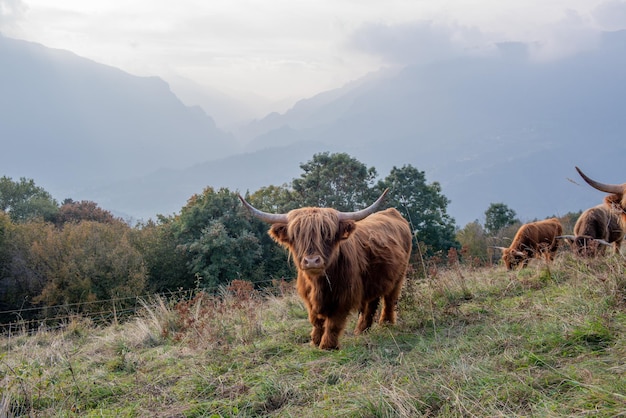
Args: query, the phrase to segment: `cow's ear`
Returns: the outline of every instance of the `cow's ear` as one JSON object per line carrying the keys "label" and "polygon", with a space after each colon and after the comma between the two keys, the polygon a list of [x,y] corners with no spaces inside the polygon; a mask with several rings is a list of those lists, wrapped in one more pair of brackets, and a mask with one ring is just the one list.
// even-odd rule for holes
{"label": "cow's ear", "polygon": [[279,243],[284,244],[289,244],[288,235],[288,229],[286,223],[276,223],[272,224],[269,230],[269,234],[273,239]]}
{"label": "cow's ear", "polygon": [[339,228],[339,239],[347,239],[354,230],[355,230],[356,226],[355,222],[351,220],[347,220],[343,221],[340,221]]}

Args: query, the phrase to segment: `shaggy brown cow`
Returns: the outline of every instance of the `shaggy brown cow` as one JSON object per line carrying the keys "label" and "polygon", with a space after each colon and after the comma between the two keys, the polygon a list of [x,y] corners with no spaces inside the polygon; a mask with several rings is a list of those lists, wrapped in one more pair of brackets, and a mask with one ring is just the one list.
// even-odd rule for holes
{"label": "shaggy brown cow", "polygon": [[557,236],[562,233],[562,226],[560,222],[556,217],[544,220],[528,223],[521,226],[517,232],[511,244],[508,248],[502,247],[495,247],[502,250],[502,259],[507,269],[511,270],[516,267],[521,263],[521,267],[526,267],[530,258],[542,255],[549,261],[553,260],[555,254],[558,248],[558,243]]}
{"label": "shaggy brown cow", "polygon": [[604,199],[604,203],[584,211],[576,224],[574,230],[575,237],[569,236],[563,237],[572,241],[578,254],[591,256],[604,252],[605,246],[613,244],[615,253],[619,253],[626,229],[626,183],[620,185],[600,183],[588,177],[579,168],[575,167],[580,176],[590,185],[594,188],[609,194]]}
{"label": "shaggy brown cow", "polygon": [[408,223],[397,210],[392,208],[374,214],[386,194],[386,189],[379,199],[369,207],[360,211],[345,213],[329,208],[307,207],[293,210],[285,214],[272,214],[263,212],[253,207],[240,196],[241,200],[254,216],[271,224],[269,234],[276,241],[288,249],[297,267],[297,291],[307,306],[309,320],[312,325],[311,343],[322,349],[339,349],[339,338],[345,328],[348,316],[352,311],[359,310],[359,317],[355,331],[356,335],[370,328],[381,298],[383,302],[379,322],[395,323],[396,318],[395,307],[406,275],[412,244],[412,234]]}
{"label": "shaggy brown cow", "polygon": [[626,225],[626,183],[618,185],[616,184],[606,184],[598,182],[590,178],[586,175],[577,167],[575,167],[578,172],[585,181],[594,188],[609,194],[609,195],[605,197],[604,202],[605,206],[620,217],[620,222],[622,226]]}
{"label": "shaggy brown cow", "polygon": [[577,254],[581,256],[595,256],[599,254],[603,254],[606,247],[613,244],[615,253],[619,253],[620,248],[624,233],[620,224],[620,219],[618,215],[604,204],[599,205],[585,210],[578,219],[574,227],[574,235],[565,235],[558,237],[567,239],[570,243]]}

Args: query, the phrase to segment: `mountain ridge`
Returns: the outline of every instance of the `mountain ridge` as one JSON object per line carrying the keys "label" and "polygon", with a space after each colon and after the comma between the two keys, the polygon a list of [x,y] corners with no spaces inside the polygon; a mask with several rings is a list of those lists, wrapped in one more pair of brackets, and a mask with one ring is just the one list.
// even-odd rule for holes
{"label": "mountain ridge", "polygon": [[[532,61],[529,46],[517,42],[498,45],[497,54],[482,57],[468,56],[368,76],[349,85],[302,100],[284,114],[273,113],[244,127],[245,148],[236,148],[242,137],[220,131],[201,108],[185,106],[168,90],[177,106],[155,109],[151,94],[167,89],[167,83],[156,78],[129,78],[137,95],[135,109],[144,109],[145,113],[121,115],[112,111],[104,120],[120,132],[125,126],[116,124],[116,116],[128,123],[154,124],[155,115],[185,114],[172,122],[179,130],[158,125],[173,138],[181,137],[179,147],[167,142],[156,158],[148,153],[149,143],[136,142],[133,149],[118,141],[119,153],[97,155],[106,162],[120,165],[124,170],[104,181],[72,183],[72,187],[49,187],[50,179],[35,169],[28,175],[55,195],[59,188],[71,198],[86,198],[132,218],[148,218],[177,212],[194,193],[200,193],[205,186],[243,191],[253,191],[263,186],[287,184],[302,173],[298,167],[320,152],[345,152],[369,167],[375,167],[381,179],[395,166],[412,165],[426,173],[427,182],[440,182],[443,194],[451,200],[448,210],[459,226],[482,218],[490,203],[505,202],[524,221],[582,210],[598,203],[604,195],[579,182],[573,167],[577,165],[598,181],[624,183],[621,167],[625,146],[622,139],[626,124],[622,114],[626,100],[626,74],[621,70],[626,62],[626,31],[604,34],[597,49],[549,62]],[[184,121],[200,126],[224,148],[217,150],[198,144],[197,135],[188,141]],[[155,163],[134,171],[123,166],[144,159]],[[12,163],[37,166],[37,162],[14,157]],[[84,148],[84,155],[95,154],[81,141],[73,145]],[[91,140],[101,145],[109,143],[96,133]],[[88,126],[91,120],[82,116],[73,118]],[[67,160],[62,153],[51,163]],[[28,129],[38,134],[38,123]],[[29,103],[42,95],[31,95]],[[24,114],[22,122],[34,115]],[[34,114],[44,120],[46,115]]]}
{"label": "mountain ridge", "polygon": [[[75,183],[73,190],[144,174],[165,166],[182,168],[201,161],[208,156],[219,158],[237,151],[231,135],[217,129],[213,120],[198,107],[186,107],[170,90],[166,82],[156,77],[138,77],[78,56],[70,52],[47,48],[41,45],[0,36],[0,56],[4,62],[0,69],[0,89],[3,93],[0,103],[0,137],[6,138],[4,158],[0,155],[0,163],[5,175],[28,176],[47,184]],[[50,188],[71,192],[71,188],[50,186]]]}

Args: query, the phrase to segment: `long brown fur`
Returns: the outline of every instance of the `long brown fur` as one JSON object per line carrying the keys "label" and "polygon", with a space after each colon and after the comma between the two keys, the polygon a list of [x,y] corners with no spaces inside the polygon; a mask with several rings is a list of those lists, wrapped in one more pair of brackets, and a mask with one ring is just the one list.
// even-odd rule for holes
{"label": "long brown fur", "polygon": [[618,215],[619,212],[615,210],[608,199],[613,195],[605,197],[605,203],[588,209],[583,212],[577,221],[574,228],[574,236],[573,247],[577,254],[583,256],[594,256],[604,253],[605,245],[599,243],[597,240],[601,240],[613,244],[615,254],[619,253],[624,234],[624,217]]}
{"label": "long brown fur", "polygon": [[608,194],[604,199],[604,206],[613,213],[617,217],[622,230],[626,231],[626,194]]}
{"label": "long brown fur", "polygon": [[556,237],[562,234],[563,227],[557,217],[544,220],[528,223],[521,226],[517,232],[509,248],[504,249],[502,255],[502,259],[507,269],[511,270],[521,264],[522,268],[526,266],[530,258],[537,257],[543,255],[547,260],[552,261],[558,248],[559,242]]}
{"label": "long brown fur", "polygon": [[587,209],[579,218],[574,229],[575,236],[572,245],[578,254],[586,256],[593,256],[604,253],[605,243],[613,244],[615,254],[620,253],[620,248],[626,232],[626,183],[620,184],[603,184],[589,178],[576,166],[576,169],[584,180],[592,187],[606,193],[603,204]]}
{"label": "long brown fur", "polygon": [[326,208],[302,208],[288,212],[288,223],[276,223],[271,226],[269,233],[278,243],[288,248],[298,271],[297,290],[307,306],[309,319],[312,325],[311,343],[323,349],[339,349],[339,337],[344,331],[349,313],[359,310],[360,316],[354,333],[358,334],[370,328],[381,298],[383,302],[379,322],[396,323],[395,307],[406,275],[412,244],[412,234],[408,223],[397,210],[392,208],[373,214],[361,221],[339,221],[337,210]]}

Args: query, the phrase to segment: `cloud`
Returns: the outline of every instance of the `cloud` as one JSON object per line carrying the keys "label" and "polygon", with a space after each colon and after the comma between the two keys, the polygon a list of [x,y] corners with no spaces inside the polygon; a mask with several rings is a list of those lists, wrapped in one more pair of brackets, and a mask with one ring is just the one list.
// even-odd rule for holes
{"label": "cloud", "polygon": [[388,65],[417,65],[462,56],[491,53],[504,44],[526,45],[530,58],[536,61],[546,61],[559,59],[597,48],[601,38],[601,31],[594,20],[602,20],[605,26],[626,27],[626,0],[610,0],[596,9],[593,15],[589,9],[559,9],[559,13],[553,11],[551,20],[546,17],[539,23],[527,18],[524,24],[517,22],[508,28],[503,28],[502,23],[480,26],[471,23],[461,24],[450,16],[437,20],[427,20],[396,24],[368,23],[362,25],[350,35],[347,44],[352,50],[378,57]]}
{"label": "cloud", "polygon": [[7,29],[12,29],[24,16],[28,8],[23,1],[19,0],[0,0],[0,31],[3,31]]}
{"label": "cloud", "polygon": [[602,29],[612,31],[626,29],[626,1],[622,0],[610,0],[599,5],[592,11],[592,15],[596,21],[601,27]]}
{"label": "cloud", "polygon": [[589,15],[584,15],[574,10],[566,10],[563,18],[539,32],[540,38],[532,44],[531,55],[537,60],[544,61],[558,59],[574,55],[582,51],[592,50],[598,46],[601,38],[601,33],[597,28],[593,27],[593,23]]}
{"label": "cloud", "polygon": [[378,56],[388,63],[401,65],[420,64],[445,59],[478,51],[485,45],[483,35],[479,30],[458,25],[442,24],[431,21],[414,22],[392,25],[373,23],[364,24],[351,35],[347,44],[351,48],[364,53]]}

